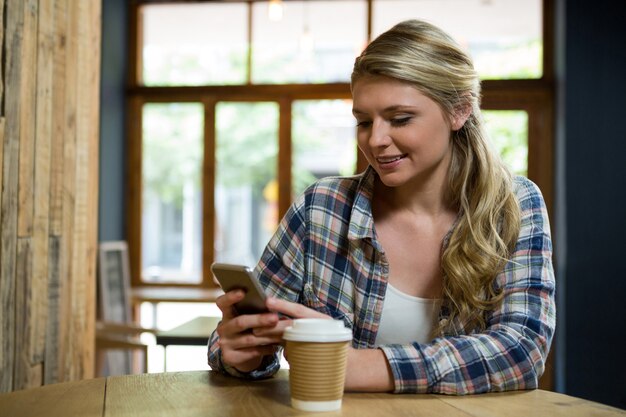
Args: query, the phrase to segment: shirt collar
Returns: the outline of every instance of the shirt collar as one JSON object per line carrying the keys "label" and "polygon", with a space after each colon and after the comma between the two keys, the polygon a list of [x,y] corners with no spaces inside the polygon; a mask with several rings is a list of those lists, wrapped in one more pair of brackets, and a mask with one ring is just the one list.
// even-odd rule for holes
{"label": "shirt collar", "polygon": [[368,165],[368,168],[360,175],[360,179],[357,187],[355,200],[351,211],[349,224],[348,237],[349,240],[356,240],[369,238],[374,240],[375,236],[374,229],[374,223],[372,209],[372,202],[376,173],[372,167]]}

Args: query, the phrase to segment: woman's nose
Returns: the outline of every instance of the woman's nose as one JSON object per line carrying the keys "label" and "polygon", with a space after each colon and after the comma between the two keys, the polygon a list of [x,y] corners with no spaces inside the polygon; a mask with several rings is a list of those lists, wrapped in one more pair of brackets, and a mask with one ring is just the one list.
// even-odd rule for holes
{"label": "woman's nose", "polygon": [[373,147],[387,146],[391,143],[391,138],[389,134],[389,130],[385,124],[380,122],[374,122],[371,127],[369,139],[369,145]]}

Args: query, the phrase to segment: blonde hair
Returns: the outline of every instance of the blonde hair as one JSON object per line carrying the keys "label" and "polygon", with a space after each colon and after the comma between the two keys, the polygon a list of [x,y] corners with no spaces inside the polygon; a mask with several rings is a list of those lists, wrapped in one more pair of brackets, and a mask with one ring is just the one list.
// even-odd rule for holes
{"label": "blonde hair", "polygon": [[351,79],[352,85],[359,79],[369,76],[383,76],[409,83],[439,104],[449,119],[470,106],[471,114],[463,126],[452,134],[452,157],[449,169],[448,201],[459,210],[460,214],[442,255],[441,266],[444,278],[443,289],[444,305],[450,316],[434,330],[434,335],[455,334],[460,326],[465,333],[485,329],[485,313],[496,308],[503,296],[495,287],[495,278],[505,265],[518,238],[520,226],[520,209],[512,188],[512,176],[490,146],[480,113],[480,82],[471,59],[450,36],[435,26],[423,21],[409,20],[398,24],[372,41],[355,61]]}

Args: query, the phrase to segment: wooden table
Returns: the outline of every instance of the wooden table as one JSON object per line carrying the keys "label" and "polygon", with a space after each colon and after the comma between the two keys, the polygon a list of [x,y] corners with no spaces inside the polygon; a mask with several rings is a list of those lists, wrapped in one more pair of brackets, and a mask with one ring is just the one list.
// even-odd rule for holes
{"label": "wooden table", "polygon": [[261,381],[244,381],[207,371],[149,374],[102,378],[57,384],[0,395],[0,415],[10,417],[49,416],[113,417],[128,416],[204,416],[243,416],[247,417],[294,416],[343,416],[376,417],[384,416],[509,417],[549,416],[582,417],[626,416],[626,411],[581,399],[547,391],[540,390],[464,396],[371,394],[346,393],[341,411],[325,413],[309,413],[296,410],[289,406],[288,371],[281,370],[275,378]]}
{"label": "wooden table", "polygon": [[167,346],[172,345],[198,346],[207,345],[209,336],[217,326],[222,318],[214,317],[200,316],[178,326],[166,331],[159,331],[155,333],[156,337],[156,344],[164,346],[164,370],[167,371]]}

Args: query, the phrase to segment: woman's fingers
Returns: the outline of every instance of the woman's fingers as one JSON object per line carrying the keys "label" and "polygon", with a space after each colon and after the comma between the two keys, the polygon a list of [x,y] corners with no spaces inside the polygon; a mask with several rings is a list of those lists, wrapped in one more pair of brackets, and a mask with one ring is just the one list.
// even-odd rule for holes
{"label": "woman's fingers", "polygon": [[226,320],[230,320],[236,316],[234,309],[234,304],[242,300],[245,296],[245,292],[241,290],[234,290],[225,293],[216,299],[216,304],[218,308],[222,311],[223,319]]}
{"label": "woman's fingers", "polygon": [[227,363],[237,368],[237,365],[246,363],[255,359],[260,359],[264,356],[273,355],[277,351],[278,347],[274,345],[269,345],[265,346],[258,346],[242,349],[234,350],[228,349],[222,351],[222,360]]}
{"label": "woman's fingers", "polygon": [[250,332],[251,329],[262,327],[272,327],[279,321],[277,313],[263,313],[265,314],[243,315],[237,316],[227,320],[223,320],[218,327],[218,334],[221,338],[231,336],[245,332]]}
{"label": "woman's fingers", "polygon": [[282,336],[286,328],[292,325],[293,320],[289,319],[281,319],[275,326],[271,327],[264,327],[254,328],[253,332],[255,336],[272,337],[276,337],[282,340]]}
{"label": "woman's fingers", "polygon": [[245,349],[259,346],[263,346],[279,344],[282,339],[278,336],[258,336],[252,333],[244,333],[233,337],[222,339],[219,342],[221,348],[226,349],[235,349],[233,350]]}
{"label": "woman's fingers", "polygon": [[266,306],[272,311],[282,313],[293,318],[331,318],[330,316],[311,309],[301,304],[291,302],[273,297],[269,297],[266,301]]}

